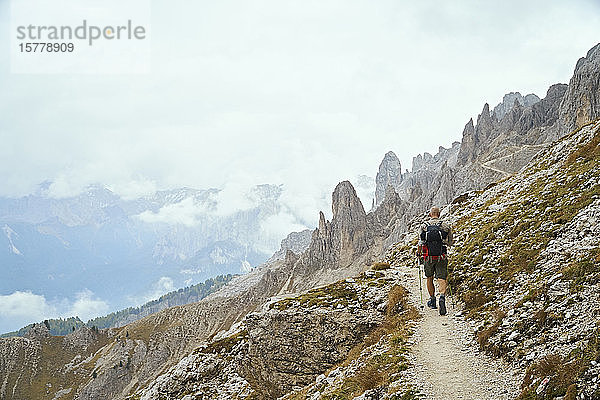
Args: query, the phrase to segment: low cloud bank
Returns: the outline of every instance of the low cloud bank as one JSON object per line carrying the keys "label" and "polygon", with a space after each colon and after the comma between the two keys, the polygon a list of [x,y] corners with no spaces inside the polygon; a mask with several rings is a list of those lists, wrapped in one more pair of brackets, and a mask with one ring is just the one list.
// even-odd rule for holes
{"label": "low cloud bank", "polygon": [[31,323],[39,322],[45,319],[58,318],[65,318],[73,316],[77,316],[84,321],[108,313],[109,309],[108,303],[94,295],[92,291],[85,289],[75,295],[75,299],[63,299],[59,301],[48,301],[45,296],[33,293],[29,291],[17,291],[8,295],[0,295],[0,332],[7,332],[19,329]]}

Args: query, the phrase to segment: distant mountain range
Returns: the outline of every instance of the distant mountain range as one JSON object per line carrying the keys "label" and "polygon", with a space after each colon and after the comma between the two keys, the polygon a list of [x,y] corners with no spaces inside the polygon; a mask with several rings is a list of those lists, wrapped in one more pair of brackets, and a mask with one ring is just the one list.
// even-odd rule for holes
{"label": "distant mountain range", "polygon": [[[283,236],[269,226],[270,218],[276,218],[285,211],[279,199],[283,189],[276,185],[258,185],[239,198],[229,199],[218,189],[200,190],[187,188],[157,192],[152,195],[126,201],[102,185],[91,186],[78,196],[58,199],[48,196],[49,183],[43,183],[35,194],[20,198],[0,198],[0,264],[1,268],[0,295],[9,295],[18,291],[44,296],[47,301],[56,303],[73,298],[83,290],[88,290],[114,310],[140,304],[176,288],[192,285],[218,275],[245,273],[268,259],[278,247]],[[169,283],[161,292],[155,287],[162,278]],[[307,223],[292,215],[299,227]],[[10,329],[0,325],[0,332]]]}

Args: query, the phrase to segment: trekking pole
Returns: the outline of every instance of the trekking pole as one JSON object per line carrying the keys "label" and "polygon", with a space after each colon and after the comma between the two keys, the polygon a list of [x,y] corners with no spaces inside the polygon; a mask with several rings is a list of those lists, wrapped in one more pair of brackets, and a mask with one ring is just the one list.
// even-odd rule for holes
{"label": "trekking pole", "polygon": [[422,282],[421,269],[421,265],[419,261],[420,261],[418,256],[416,257],[417,265],[417,266],[419,270],[419,278],[420,296],[420,305],[422,311],[424,309],[423,298]]}
{"label": "trekking pole", "polygon": [[452,310],[454,311],[454,298],[452,294],[452,291],[450,281],[450,273],[448,276],[447,287],[450,299],[450,302],[452,306]]}

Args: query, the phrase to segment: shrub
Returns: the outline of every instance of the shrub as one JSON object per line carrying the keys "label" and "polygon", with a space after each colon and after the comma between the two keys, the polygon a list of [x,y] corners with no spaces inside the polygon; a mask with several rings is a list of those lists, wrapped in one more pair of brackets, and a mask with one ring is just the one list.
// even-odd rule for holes
{"label": "shrub", "polygon": [[371,269],[376,271],[385,270],[390,268],[390,263],[386,262],[377,262],[372,265]]}

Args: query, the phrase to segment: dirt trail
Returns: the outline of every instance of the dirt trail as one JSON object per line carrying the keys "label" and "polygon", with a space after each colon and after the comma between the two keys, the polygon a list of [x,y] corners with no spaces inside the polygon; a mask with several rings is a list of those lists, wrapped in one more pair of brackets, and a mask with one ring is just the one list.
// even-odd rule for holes
{"label": "dirt trail", "polygon": [[[473,333],[473,327],[462,316],[458,307],[447,300],[448,315],[440,316],[438,310],[432,310],[425,305],[413,339],[411,360],[415,366],[414,379],[424,393],[426,399],[441,400],[463,399],[474,400],[491,400],[514,399],[518,396],[523,374],[500,360],[494,359],[479,351]],[[418,272],[417,267],[400,267],[399,271],[403,276],[403,280],[410,291],[413,302],[420,311]],[[428,295],[423,281],[423,302],[425,303]]]}

